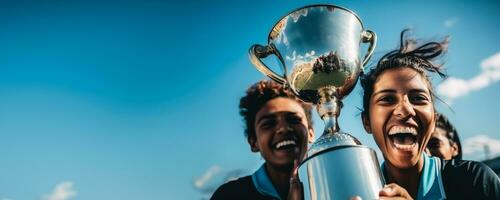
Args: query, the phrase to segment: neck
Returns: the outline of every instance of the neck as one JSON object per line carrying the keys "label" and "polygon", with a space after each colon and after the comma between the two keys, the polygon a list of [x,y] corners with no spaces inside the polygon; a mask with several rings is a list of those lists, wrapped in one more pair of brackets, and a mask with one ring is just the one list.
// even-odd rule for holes
{"label": "neck", "polygon": [[269,176],[273,184],[281,198],[282,199],[286,199],[288,195],[289,187],[289,181],[291,176],[291,172],[293,167],[287,167],[279,168],[275,166],[271,166],[270,164],[266,163],[266,169]]}
{"label": "neck", "polygon": [[402,187],[406,189],[408,193],[412,196],[413,199],[417,199],[418,190],[419,186],[420,178],[423,168],[423,159],[421,156],[416,165],[407,169],[401,169],[394,166],[389,162],[386,162],[384,166],[385,167],[385,171],[387,175],[388,183],[395,183]]}

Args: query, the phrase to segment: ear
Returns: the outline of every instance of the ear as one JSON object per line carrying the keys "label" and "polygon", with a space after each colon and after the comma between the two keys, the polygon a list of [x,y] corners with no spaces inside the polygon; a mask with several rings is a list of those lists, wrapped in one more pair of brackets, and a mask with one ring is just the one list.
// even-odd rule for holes
{"label": "ear", "polygon": [[372,132],[369,119],[365,112],[362,112],[361,116],[363,124],[365,131],[369,134],[373,133]]}
{"label": "ear", "polygon": [[259,150],[256,140],[256,136],[248,136],[247,140],[250,146],[252,152],[259,152]]}
{"label": "ear", "polygon": [[458,150],[458,146],[454,141],[452,145],[451,144],[452,153],[452,157],[453,157],[457,156],[459,152]]}
{"label": "ear", "polygon": [[315,132],[314,134],[314,130],[312,127],[308,129],[308,143],[312,143],[314,142]]}

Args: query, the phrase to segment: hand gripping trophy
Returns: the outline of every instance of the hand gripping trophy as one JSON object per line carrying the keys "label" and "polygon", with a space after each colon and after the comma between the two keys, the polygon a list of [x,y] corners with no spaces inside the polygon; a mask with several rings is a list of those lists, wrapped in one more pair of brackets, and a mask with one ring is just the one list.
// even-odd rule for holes
{"label": "hand gripping trophy", "polygon": [[[325,123],[325,128],[321,137],[316,140],[308,150],[305,158],[301,163],[299,169],[299,176],[304,186],[304,199],[349,199],[357,196],[363,199],[379,199],[378,194],[384,185],[375,151],[362,145],[357,139],[339,129],[337,121],[342,105],[341,99],[352,91],[364,66],[370,58],[376,45],[376,34],[369,30],[365,30],[359,17],[353,11],[334,5],[312,5],[295,10],[281,19],[272,29],[268,38],[268,46],[253,45],[249,51],[251,61],[257,69],[273,80],[286,85],[302,100],[316,104],[318,113]],[[281,75],[268,68],[261,59],[272,54],[276,55],[283,71]],[[360,52],[360,43],[369,43],[368,52],[361,61]]]}

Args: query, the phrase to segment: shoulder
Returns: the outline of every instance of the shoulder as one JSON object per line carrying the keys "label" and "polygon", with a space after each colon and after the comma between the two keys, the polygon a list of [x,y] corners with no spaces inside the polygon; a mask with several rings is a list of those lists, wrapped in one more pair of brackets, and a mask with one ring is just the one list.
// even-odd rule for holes
{"label": "shoulder", "polygon": [[443,183],[447,191],[447,196],[449,197],[462,192],[470,194],[476,199],[500,199],[500,179],[488,166],[481,162],[462,160],[454,160],[450,161],[443,161],[443,166],[442,173]]}
{"label": "shoulder", "polygon": [[251,197],[258,194],[258,193],[253,184],[252,177],[250,176],[240,177],[239,179],[230,181],[220,186],[214,193],[210,199],[213,200],[236,199],[244,199],[253,198]]}
{"label": "shoulder", "polygon": [[485,164],[481,162],[472,161],[464,160],[451,160],[449,161],[443,161],[443,176],[447,175],[450,176],[461,176],[463,180],[466,177],[475,180],[486,178],[491,178],[498,179],[498,176]]}

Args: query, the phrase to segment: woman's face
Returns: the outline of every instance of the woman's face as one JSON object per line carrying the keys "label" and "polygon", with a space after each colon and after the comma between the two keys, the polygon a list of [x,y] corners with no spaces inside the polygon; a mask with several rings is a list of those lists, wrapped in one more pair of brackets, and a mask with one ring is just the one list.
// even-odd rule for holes
{"label": "woman's face", "polygon": [[407,67],[385,70],[375,81],[373,93],[370,98],[368,116],[363,116],[363,122],[367,131],[372,134],[386,161],[397,168],[404,169],[413,167],[422,162],[420,158],[433,131],[435,126],[434,121],[434,109],[427,80],[414,70]]}

